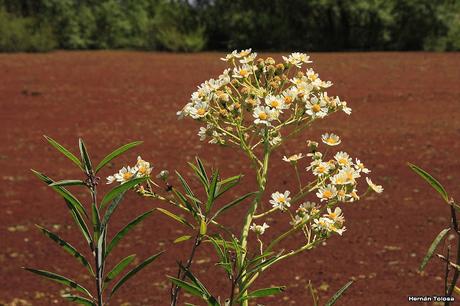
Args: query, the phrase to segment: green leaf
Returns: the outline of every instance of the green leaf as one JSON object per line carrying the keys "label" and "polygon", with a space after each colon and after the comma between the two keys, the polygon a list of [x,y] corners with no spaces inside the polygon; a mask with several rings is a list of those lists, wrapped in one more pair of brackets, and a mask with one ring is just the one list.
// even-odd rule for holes
{"label": "green leaf", "polygon": [[57,181],[50,184],[49,185],[50,187],[59,186],[65,186],[82,185],[86,185],[84,181],[80,180],[60,180],[62,181]]}
{"label": "green leaf", "polygon": [[60,246],[68,253],[74,257],[87,268],[90,273],[94,276],[95,275],[93,270],[87,259],[80,253],[71,245],[57,235],[46,229],[38,225],[36,225],[38,229],[39,228],[43,234],[55,242]]}
{"label": "green leaf", "polygon": [[106,227],[109,221],[111,216],[114,212],[118,206],[121,202],[123,198],[124,194],[124,192],[122,192],[112,200],[111,204],[108,207],[103,218],[101,226],[104,228],[105,227]]}
{"label": "green leaf", "polygon": [[172,242],[174,243],[178,243],[183,242],[188,240],[193,236],[187,235],[183,235],[185,236],[181,236],[177,238]]}
{"label": "green leaf", "polygon": [[352,285],[353,281],[350,281],[346,284],[334,294],[331,298],[325,305],[326,306],[331,306],[335,304],[335,303],[348,288]]}
{"label": "green leaf", "polygon": [[69,209],[74,220],[76,224],[82,233],[84,237],[91,249],[93,249],[93,241],[88,228],[84,220],[80,214],[69,201],[65,200],[66,204]]}
{"label": "green leaf", "polygon": [[93,172],[92,164],[88,153],[85,145],[83,139],[80,138],[79,141],[79,147],[85,171],[88,174],[92,174]]}
{"label": "green leaf", "polygon": [[251,196],[257,193],[258,192],[250,192],[227,204],[220,208],[214,215],[211,219],[211,220],[215,220],[219,215],[231,208],[241,203],[246,199]]}
{"label": "green leaf", "polygon": [[175,277],[167,276],[171,281],[174,284],[183,289],[187,292],[195,296],[202,298],[205,294],[200,288],[194,285],[176,278]]}
{"label": "green leaf", "polygon": [[219,182],[217,187],[218,191],[216,195],[216,199],[217,198],[222,195],[227,191],[229,190],[238,184],[242,176],[243,175],[238,175],[226,179]]}
{"label": "green leaf", "polygon": [[426,254],[423,259],[421,264],[419,268],[419,271],[423,271],[429,261],[433,255],[434,251],[435,251],[439,244],[450,230],[450,228],[446,228],[439,233],[430,246]]}
{"label": "green leaf", "polygon": [[201,174],[208,183],[209,181],[209,180],[204,166],[202,162],[199,158],[200,157],[197,157],[195,158]]}
{"label": "green leaf", "polygon": [[195,174],[198,178],[202,184],[206,192],[208,192],[209,187],[209,183],[207,179],[207,176],[204,175],[199,168],[192,163],[190,162],[188,162],[189,165],[193,170]]}
{"label": "green leaf", "polygon": [[189,227],[193,229],[194,227],[186,220],[184,218],[177,215],[165,209],[161,208],[156,208],[156,210],[157,210],[169,217],[176,221]]}
{"label": "green leaf", "polygon": [[207,228],[207,224],[205,220],[203,218],[200,223],[200,235],[204,236],[205,234],[206,236]]}
{"label": "green leaf", "polygon": [[45,139],[56,149],[63,154],[70,160],[74,163],[80,168],[83,169],[83,167],[80,160],[73,154],[68,150],[53,139],[45,135],[44,134]]}
{"label": "green leaf", "polygon": [[122,146],[118,148],[111,153],[104,157],[102,161],[98,164],[95,171],[96,173],[112,160],[122,154],[128,150],[137,146],[143,143],[142,141],[136,141],[129,143]]}
{"label": "green leaf", "polygon": [[284,286],[278,286],[280,287],[275,287],[260,289],[256,290],[252,292],[248,293],[248,295],[239,299],[240,302],[245,300],[248,299],[258,298],[275,295],[284,291],[285,291],[286,287]]}
{"label": "green leaf", "polygon": [[116,234],[109,244],[105,253],[105,257],[107,257],[114,247],[116,247],[120,241],[126,234],[130,232],[130,230],[134,228],[135,226],[141,222],[153,212],[153,210],[151,210],[144,213],[137,217],[129,223],[122,229]]}
{"label": "green leaf", "polygon": [[[194,193],[193,192],[190,187],[186,181],[177,170],[176,172],[176,176],[177,174],[178,178],[182,185],[186,193],[187,194],[193,197],[195,197]],[[197,209],[198,211],[198,207],[196,202],[192,199],[192,202]]]}
{"label": "green leaf", "polygon": [[186,277],[187,277],[192,281],[194,286],[198,288],[203,294],[202,298],[206,301],[207,301],[208,305],[219,305],[218,301],[214,298],[200,281],[195,277],[191,271],[186,268],[180,263],[179,262],[179,266],[182,271],[184,271]]}
{"label": "green leaf", "polygon": [[92,306],[96,306],[96,303],[86,298],[80,296],[69,294],[63,294],[62,297],[67,300],[73,302],[77,303],[81,305]]}
{"label": "green leaf", "polygon": [[108,192],[103,198],[100,205],[101,209],[106,204],[115,198],[120,194],[147,180],[149,178],[147,177],[142,177],[140,178],[135,178],[115,187]]}
{"label": "green leaf", "polygon": [[133,254],[126,257],[119,262],[107,275],[104,281],[106,283],[108,283],[114,279],[131,263],[134,259],[136,255],[134,254]]}
{"label": "green leaf", "polygon": [[55,282],[59,283],[83,293],[87,294],[89,297],[93,298],[90,292],[85,288],[74,281],[70,279],[65,277],[48,271],[29,268],[23,268],[26,270],[33,273],[48,279]]}
{"label": "green leaf", "polygon": [[101,223],[100,218],[99,211],[96,205],[96,203],[91,203],[92,211],[92,221],[94,237],[94,241],[98,241],[101,233]]}
{"label": "green leaf", "polygon": [[443,200],[447,203],[449,203],[448,195],[446,191],[442,185],[433,177],[427,172],[420,168],[408,162],[408,166],[416,173],[420,176],[432,186],[441,196]]}
{"label": "green leaf", "polygon": [[163,253],[164,252],[160,252],[148,258],[141,263],[122,277],[114,286],[111,291],[110,296],[114,296],[113,295],[123,284],[140,271],[151,263]]}
{"label": "green leaf", "polygon": [[214,202],[216,196],[216,192],[219,175],[218,171],[215,171],[212,176],[212,180],[210,185],[208,193],[208,197],[206,205],[206,213],[208,213],[211,209]]}

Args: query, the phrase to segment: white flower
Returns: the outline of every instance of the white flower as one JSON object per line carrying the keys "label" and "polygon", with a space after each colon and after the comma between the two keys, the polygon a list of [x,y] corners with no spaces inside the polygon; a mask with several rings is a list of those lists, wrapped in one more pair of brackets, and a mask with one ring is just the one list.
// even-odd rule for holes
{"label": "white flower", "polygon": [[268,95],[265,99],[265,104],[273,109],[280,111],[287,108],[284,102],[284,99],[281,97],[270,95]]}
{"label": "white flower", "polygon": [[257,53],[255,52],[253,53],[251,53],[246,56],[243,57],[240,61],[240,63],[247,64],[253,62],[256,57],[257,57]]}
{"label": "white flower", "polygon": [[117,182],[124,183],[132,179],[138,170],[136,167],[132,167],[128,166],[129,167],[123,167],[123,168],[119,170],[119,172],[113,175]]}
{"label": "white flower", "polygon": [[289,108],[292,103],[296,100],[298,94],[298,90],[297,87],[294,86],[287,89],[281,94],[281,98],[282,98],[287,109],[288,108]]}
{"label": "white flower", "polygon": [[313,62],[309,60],[309,56],[305,55],[307,54],[296,52],[295,52],[286,57],[284,56],[282,57],[285,62],[289,64],[291,64],[299,68],[301,68],[302,64],[305,63],[311,63]]}
{"label": "white flower", "polygon": [[284,194],[277,191],[271,195],[272,199],[269,201],[272,205],[275,208],[279,208],[277,209],[284,210],[291,206],[290,202],[291,198],[289,197],[290,193],[290,191],[285,191]]}
{"label": "white flower", "polygon": [[317,176],[321,176],[327,174],[329,174],[328,173],[330,169],[330,165],[329,163],[318,160],[316,160],[311,163],[311,167],[313,170],[313,174]]}
{"label": "white flower", "polygon": [[137,162],[135,167],[137,170],[137,177],[140,177],[149,176],[153,168],[154,167],[150,167],[150,163],[145,161],[139,156],[138,155]]}
{"label": "white flower", "polygon": [[251,225],[250,230],[254,231],[255,233],[259,235],[263,235],[266,229],[270,227],[267,223],[264,222],[263,225],[258,225],[254,223]]}
{"label": "white flower", "polygon": [[198,102],[189,107],[187,110],[190,115],[193,119],[197,119],[200,118],[205,117],[208,111],[209,106],[208,103],[200,101],[198,101]]}
{"label": "white flower", "polygon": [[327,208],[327,214],[324,216],[326,216],[332,220],[332,221],[342,223],[344,222],[344,218],[342,214],[342,210],[338,207],[337,206],[333,212],[331,209],[332,208]]}
{"label": "white flower", "polygon": [[352,160],[346,152],[344,152],[340,151],[335,154],[334,158],[340,166],[350,166],[352,162]]}
{"label": "white flower", "polygon": [[345,181],[345,184],[354,184],[356,183],[355,179],[360,177],[360,172],[355,169],[349,166],[346,166],[340,170],[338,175],[343,177]]}
{"label": "white flower", "polygon": [[112,175],[110,176],[109,176],[106,178],[107,180],[106,184],[111,184],[116,181],[116,178]]}
{"label": "white flower", "polygon": [[271,146],[275,146],[281,143],[282,141],[282,137],[279,135],[278,135],[274,137],[270,139],[269,138],[269,143]]}
{"label": "white flower", "polygon": [[337,194],[337,188],[334,186],[330,184],[325,187],[320,188],[318,192],[316,193],[317,197],[321,199],[321,201],[328,201],[335,197]]}
{"label": "white flower", "polygon": [[323,143],[324,143],[330,146],[335,146],[341,143],[340,137],[332,133],[327,133],[322,135],[322,139]]}
{"label": "white flower", "polygon": [[301,153],[296,154],[292,155],[289,157],[283,156],[283,159],[282,160],[286,162],[295,163],[299,160],[303,158],[305,156]]}
{"label": "white flower", "polygon": [[278,114],[276,110],[272,110],[270,107],[266,106],[259,106],[254,109],[253,113],[253,117],[256,118],[254,121],[255,124],[261,124],[270,125],[270,121],[271,121],[277,118]]}
{"label": "white flower", "polygon": [[317,231],[329,233],[332,232],[338,233],[340,236],[346,229],[346,228],[340,225],[338,226],[335,221],[327,217],[322,217],[314,220],[313,228],[317,230]]}
{"label": "white flower", "polygon": [[239,56],[239,54],[237,50],[236,50],[232,51],[232,53],[228,54],[227,54],[225,58],[221,58],[221,60],[226,61],[228,61],[234,58],[238,58]]}
{"label": "white flower", "polygon": [[253,73],[254,67],[249,65],[244,65],[241,67],[235,67],[233,70],[233,74],[232,76],[236,78],[246,78],[249,76]]}
{"label": "white flower", "polygon": [[355,164],[355,168],[360,171],[367,174],[371,172],[370,170],[366,168],[364,164],[358,159],[356,157]]}
{"label": "white flower", "polygon": [[326,102],[322,99],[318,99],[315,95],[308,100],[306,102],[306,113],[314,118],[319,117],[317,118],[322,118],[326,116],[328,112],[328,108]]}
{"label": "white flower", "polygon": [[199,131],[197,135],[200,137],[200,141],[204,141],[206,139],[207,133],[207,128],[205,127],[200,127]]}
{"label": "white flower", "polygon": [[381,185],[377,185],[372,182],[370,178],[366,177],[366,180],[369,186],[374,192],[378,193],[382,193],[384,189],[383,188]]}

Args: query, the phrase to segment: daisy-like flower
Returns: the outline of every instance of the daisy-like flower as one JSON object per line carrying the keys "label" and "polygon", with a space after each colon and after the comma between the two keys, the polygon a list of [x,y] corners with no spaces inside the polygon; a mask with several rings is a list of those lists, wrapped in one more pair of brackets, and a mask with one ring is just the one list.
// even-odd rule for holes
{"label": "daisy-like flower", "polygon": [[356,178],[359,178],[360,176],[360,172],[355,169],[349,166],[346,166],[340,170],[339,175],[341,175],[344,177],[346,184],[355,184],[356,182]]}
{"label": "daisy-like flower", "polygon": [[276,110],[272,110],[269,106],[259,106],[254,109],[253,114],[254,119],[255,117],[254,123],[257,124],[261,124],[270,125],[270,121],[274,120],[277,116],[276,114]]}
{"label": "daisy-like flower", "polygon": [[287,108],[285,104],[284,103],[284,99],[283,99],[280,97],[275,96],[271,95],[268,95],[265,99],[265,104],[273,109],[277,110],[281,112],[282,110]]}
{"label": "daisy-like flower", "polygon": [[236,78],[246,78],[250,76],[253,72],[253,67],[248,65],[244,65],[241,67],[235,67],[233,70],[233,74],[232,76]]}
{"label": "daisy-like flower", "polygon": [[306,75],[309,81],[313,83],[314,82],[319,79],[319,75],[317,73],[316,74],[314,70],[310,68],[310,69],[307,70]]}
{"label": "daisy-like flower", "polygon": [[251,53],[246,56],[243,57],[240,61],[240,63],[247,64],[253,62],[257,56],[257,53],[255,52],[253,53]]}
{"label": "daisy-like flower", "polygon": [[335,197],[337,194],[337,188],[334,186],[330,184],[327,185],[327,186],[320,188],[318,192],[316,193],[317,197],[321,199],[321,201],[328,201]]}
{"label": "daisy-like flower", "polygon": [[371,172],[370,170],[366,168],[364,164],[358,159],[356,157],[355,163],[355,167],[357,170],[367,174]]}
{"label": "daisy-like flower", "polygon": [[251,225],[250,230],[254,231],[255,233],[259,235],[263,235],[266,229],[268,229],[270,226],[266,223],[264,221],[263,225],[258,225],[254,223]]}
{"label": "daisy-like flower", "polygon": [[284,156],[283,156],[282,160],[286,162],[292,163],[296,163],[296,162],[304,157],[305,156],[301,153],[297,153],[299,154],[295,154],[288,157]]}
{"label": "daisy-like flower", "polygon": [[317,161],[313,161],[312,164],[313,174],[316,176],[321,176],[327,174],[329,174],[328,173],[330,169],[330,165],[329,163],[318,160]]}
{"label": "daisy-like flower", "polygon": [[344,185],[348,184],[348,181],[346,175],[342,172],[340,172],[335,175],[331,177],[330,178],[330,182],[334,185]]}
{"label": "daisy-like flower", "polygon": [[328,108],[326,103],[323,99],[319,99],[315,96],[312,96],[306,103],[306,113],[312,117],[315,118],[322,118],[326,116],[328,112]]}
{"label": "daisy-like flower", "polygon": [[305,55],[307,54],[296,52],[295,52],[286,57],[284,56],[282,57],[285,62],[289,64],[291,64],[299,68],[301,68],[302,64],[305,63],[311,63],[313,62],[309,60],[309,56]]}
{"label": "daisy-like flower", "polygon": [[366,181],[371,189],[375,192],[378,193],[382,193],[384,189],[383,188],[381,185],[377,185],[372,182],[370,178],[366,177]]}
{"label": "daisy-like flower", "polygon": [[275,208],[277,208],[283,211],[284,210],[291,206],[290,202],[291,198],[289,197],[290,193],[290,191],[286,191],[283,193],[281,193],[277,191],[271,195],[272,199],[269,201],[271,205]]}
{"label": "daisy-like flower", "polygon": [[330,146],[335,146],[341,143],[340,137],[332,133],[326,133],[322,135],[322,139],[323,143],[324,143]]}
{"label": "daisy-like flower", "polygon": [[313,228],[317,230],[318,231],[323,231],[330,232],[331,225],[333,224],[333,221],[330,219],[326,217],[321,217],[319,218],[314,220]]}
{"label": "daisy-like flower", "polygon": [[246,57],[250,55],[251,55],[252,49],[251,48],[243,50],[238,53],[238,57]]}
{"label": "daisy-like flower", "polygon": [[201,101],[198,101],[198,102],[188,108],[188,112],[193,119],[197,119],[200,118],[205,117],[208,112],[209,104],[205,102]]}
{"label": "daisy-like flower", "polygon": [[206,138],[208,129],[206,128],[208,127],[200,127],[199,131],[197,135],[200,137],[200,141],[204,141]]}
{"label": "daisy-like flower", "polygon": [[111,184],[116,181],[116,178],[112,175],[110,176],[109,176],[106,178],[107,180],[106,184]]}
{"label": "daisy-like flower", "polygon": [[282,98],[287,108],[289,108],[292,103],[294,102],[297,97],[298,93],[298,89],[295,87],[290,87],[281,94],[281,98]]}
{"label": "daisy-like flower", "polygon": [[352,160],[349,155],[345,152],[340,151],[335,154],[334,158],[340,166],[349,166],[352,164]]}
{"label": "daisy-like flower", "polygon": [[234,58],[238,58],[239,56],[239,54],[237,50],[233,50],[235,51],[232,51],[232,53],[227,54],[225,58],[221,58],[222,61],[228,61]]}
{"label": "daisy-like flower", "polygon": [[326,216],[332,220],[332,221],[340,223],[343,223],[345,220],[342,214],[342,210],[338,207],[336,207],[333,212],[331,209],[332,208],[327,208],[327,214],[324,216]]}
{"label": "daisy-like flower", "polygon": [[140,156],[138,156],[137,161],[135,168],[137,169],[137,177],[142,177],[149,176],[153,168],[154,167],[151,167],[149,162],[144,161]]}
{"label": "daisy-like flower", "polygon": [[[113,176],[117,182],[119,182],[122,184],[132,179],[135,175],[138,170],[136,167],[132,167],[128,166],[129,167],[123,167],[123,168],[119,170],[119,172],[113,175]],[[109,182],[109,178],[107,178],[108,180]],[[114,181],[113,179],[112,182]]]}

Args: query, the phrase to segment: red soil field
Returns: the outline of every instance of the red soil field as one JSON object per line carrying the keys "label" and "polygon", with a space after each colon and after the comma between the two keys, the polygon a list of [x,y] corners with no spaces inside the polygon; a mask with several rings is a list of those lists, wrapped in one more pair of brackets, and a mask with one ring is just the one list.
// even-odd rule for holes
{"label": "red soil field", "polygon": [[[55,193],[36,179],[28,169],[37,169],[56,179],[79,179],[81,174],[72,164],[46,143],[42,135],[49,135],[76,153],[78,137],[83,137],[94,160],[100,160],[104,155],[120,145],[135,140],[143,140],[144,144],[115,161],[113,167],[102,172],[103,178],[127,164],[133,164],[138,154],[153,163],[156,171],[177,169],[187,176],[191,174],[185,163],[198,155],[210,166],[218,166],[224,176],[247,174],[233,195],[239,195],[257,188],[249,164],[242,153],[233,149],[201,143],[196,135],[199,125],[191,120],[177,121],[176,113],[186,102],[199,83],[220,73],[225,66],[218,53],[176,54],[130,52],[55,52],[46,54],[0,54],[0,170],[0,305],[67,305],[58,295],[62,287],[21,270],[23,266],[51,270],[90,285],[83,268],[57,246],[39,233],[33,224],[39,224],[52,229],[80,249],[84,247],[63,202]],[[438,177],[452,196],[460,200],[460,53],[330,53],[312,55],[313,65],[322,78],[335,84],[328,92],[341,96],[353,109],[352,115],[334,114],[286,144],[275,154],[269,176],[268,192],[295,188],[296,182],[292,170],[281,160],[282,156],[306,151],[306,139],[316,140],[323,132],[335,132],[343,138],[340,148],[359,158],[372,169],[371,178],[386,189],[380,196],[373,195],[356,203],[344,205],[347,230],[342,237],[334,236],[323,246],[274,266],[257,283],[257,288],[268,285],[287,285],[286,293],[259,301],[266,305],[312,305],[307,287],[309,279],[318,288],[322,303],[350,279],[356,280],[336,305],[407,305],[407,295],[443,294],[443,265],[435,258],[424,273],[419,275],[417,269],[430,243],[439,232],[449,224],[449,210],[436,193],[407,167],[406,162],[413,162]],[[185,259],[191,243],[173,244],[173,240],[187,231],[162,215],[155,213],[124,241],[112,260],[134,253],[142,259],[163,249],[168,252],[133,279],[113,298],[112,305],[169,305],[169,284],[165,275],[176,275],[175,259]],[[214,258],[207,245],[200,251],[192,270],[213,290],[224,297],[228,291],[224,274],[210,263]],[[139,213],[163,204],[129,194],[113,219],[112,234]],[[268,239],[288,226],[286,217],[278,213],[270,222],[271,228],[263,238]],[[245,207],[239,207],[234,213],[224,217],[222,222],[235,230],[242,223]],[[285,242],[286,250],[298,246],[300,236]],[[182,295],[181,303],[193,300]]]}

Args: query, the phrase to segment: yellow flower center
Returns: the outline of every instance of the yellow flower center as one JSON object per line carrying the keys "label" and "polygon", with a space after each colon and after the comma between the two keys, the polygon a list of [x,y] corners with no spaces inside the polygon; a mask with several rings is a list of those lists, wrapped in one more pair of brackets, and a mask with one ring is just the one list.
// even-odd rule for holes
{"label": "yellow flower center", "polygon": [[336,142],[337,141],[333,138],[330,137],[325,141],[329,144],[335,144]]}
{"label": "yellow flower center", "polygon": [[317,79],[317,75],[316,74],[312,74],[309,76],[308,77],[311,81],[315,81]]}
{"label": "yellow flower center", "polygon": [[337,216],[337,214],[335,212],[331,212],[330,214],[329,212],[329,216],[331,219],[335,219]]}
{"label": "yellow flower center", "polygon": [[317,112],[321,111],[321,108],[319,104],[315,104],[312,106],[312,110],[315,112]]}
{"label": "yellow flower center", "polygon": [[200,108],[197,110],[197,114],[200,115],[204,115],[206,113],[206,109],[202,108]]}
{"label": "yellow flower center", "polygon": [[246,69],[242,69],[239,71],[239,75],[243,77],[247,76],[248,75],[248,71]]}
{"label": "yellow flower center", "polygon": [[271,106],[275,108],[279,106],[279,102],[277,100],[273,100],[272,102],[271,100]]}
{"label": "yellow flower center", "polygon": [[332,196],[332,192],[329,190],[325,190],[323,193],[323,197],[326,198],[330,198]]}
{"label": "yellow flower center", "polygon": [[133,174],[130,172],[127,172],[123,173],[123,178],[124,180],[128,180],[132,178]]}
{"label": "yellow flower center", "polygon": [[348,160],[345,158],[340,158],[338,161],[338,163],[344,165],[348,164]]}
{"label": "yellow flower center", "polygon": [[145,166],[141,166],[138,171],[140,172],[138,173],[145,174],[147,172],[147,168]]}
{"label": "yellow flower center", "polygon": [[258,118],[261,120],[266,120],[268,117],[268,115],[264,112],[260,112]]}
{"label": "yellow flower center", "polygon": [[322,173],[324,173],[326,170],[327,169],[323,166],[318,166],[317,168],[317,172]]}
{"label": "yellow flower center", "polygon": [[281,203],[285,203],[286,201],[286,199],[282,196],[280,197],[279,197],[278,201]]}
{"label": "yellow flower center", "polygon": [[340,197],[344,197],[346,194],[344,190],[340,190],[338,193],[338,194]]}
{"label": "yellow flower center", "polygon": [[293,99],[291,98],[293,97],[287,96],[283,98],[285,99],[284,100],[286,104],[291,104]]}

